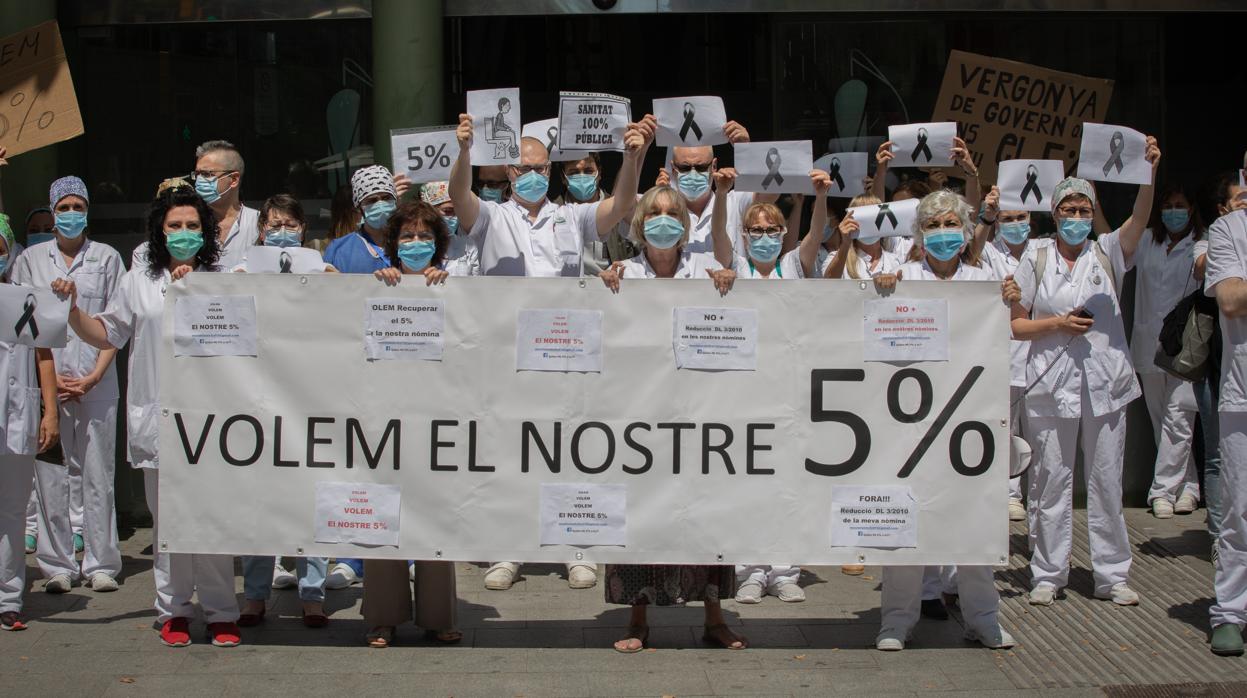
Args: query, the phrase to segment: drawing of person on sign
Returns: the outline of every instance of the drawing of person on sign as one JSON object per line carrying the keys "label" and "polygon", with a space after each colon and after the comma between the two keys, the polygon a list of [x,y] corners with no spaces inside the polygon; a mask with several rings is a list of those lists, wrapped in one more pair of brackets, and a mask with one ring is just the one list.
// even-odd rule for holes
{"label": "drawing of person on sign", "polygon": [[515,158],[519,156],[518,137],[514,128],[507,123],[506,115],[511,109],[511,104],[509,98],[503,97],[498,100],[498,111],[496,115],[490,118],[491,127],[491,135],[486,140],[495,146],[495,158],[500,159],[507,157]]}

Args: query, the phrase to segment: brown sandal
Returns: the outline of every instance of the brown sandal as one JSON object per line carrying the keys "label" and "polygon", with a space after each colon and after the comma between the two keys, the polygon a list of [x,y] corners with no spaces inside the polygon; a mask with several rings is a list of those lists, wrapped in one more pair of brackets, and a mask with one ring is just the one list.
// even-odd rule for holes
{"label": "brown sandal", "polygon": [[395,628],[391,627],[380,626],[372,629],[367,636],[368,646],[372,648],[380,649],[389,647],[393,642]]}
{"label": "brown sandal", "polygon": [[454,628],[442,631],[428,630],[424,631],[426,639],[440,643],[449,645],[461,643],[464,634],[459,630]]}
{"label": "brown sandal", "polygon": [[[640,652],[648,647],[649,626],[629,626],[626,636],[617,641],[613,648],[618,652],[628,654]],[[626,642],[630,640],[638,640],[640,643],[639,647],[622,649],[618,645],[619,642]]]}
{"label": "brown sandal", "polygon": [[[703,636],[703,640],[729,650],[742,650],[748,648],[748,641],[744,636],[733,633],[726,624],[722,623],[705,627],[705,631]],[[724,640],[724,634],[725,634],[732,639]],[[733,646],[733,643],[739,643],[739,646]]]}

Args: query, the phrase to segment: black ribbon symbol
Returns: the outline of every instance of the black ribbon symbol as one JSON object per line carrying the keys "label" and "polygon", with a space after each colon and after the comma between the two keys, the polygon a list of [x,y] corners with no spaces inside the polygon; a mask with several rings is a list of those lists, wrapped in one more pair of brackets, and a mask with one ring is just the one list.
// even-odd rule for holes
{"label": "black ribbon symbol", "polygon": [[928,131],[924,128],[919,128],[917,132],[917,145],[911,154],[911,160],[916,162],[920,153],[924,155],[928,163],[932,160],[932,154],[927,144],[928,138]]}
{"label": "black ribbon symbol", "polygon": [[694,119],[695,109],[691,103],[685,102],[683,108],[684,121],[680,131],[680,136],[681,140],[687,140],[687,135],[690,130],[693,132],[698,140],[702,139],[703,135],[700,128]]}
{"label": "black ribbon symbol", "polygon": [[290,254],[286,251],[282,251],[279,256],[279,273],[292,273],[292,259]]}
{"label": "black ribbon symbol", "polygon": [[1124,151],[1124,134],[1119,131],[1115,131],[1110,140],[1110,155],[1103,167],[1103,173],[1106,177],[1114,166],[1119,174],[1123,171],[1124,165],[1122,159],[1122,155]]}
{"label": "black ribbon symbol", "polygon": [[37,339],[39,332],[37,324],[34,315],[37,303],[34,294],[28,294],[24,304],[24,312],[15,327],[16,334],[20,336],[24,327],[29,326],[32,339]]}
{"label": "black ribbon symbol", "polygon": [[1026,173],[1026,183],[1021,192],[1021,201],[1025,202],[1029,193],[1033,193],[1036,204],[1042,204],[1042,194],[1038,185],[1038,169],[1033,165],[1028,165]]}
{"label": "black ribbon symbol", "polygon": [[768,188],[772,182],[783,185],[784,179],[778,170],[782,160],[777,149],[773,147],[768,150],[765,159],[765,164],[768,169],[768,173],[764,178],[761,183],[764,188]]}
{"label": "black ribbon symbol", "polygon": [[875,221],[875,225],[876,229],[882,230],[882,225],[885,219],[889,220],[893,229],[897,228],[898,221],[895,215],[890,209],[888,204],[880,204]]}
{"label": "black ribbon symbol", "polygon": [[829,176],[836,184],[839,190],[842,191],[845,189],[845,184],[840,174],[840,168],[841,166],[838,158],[832,158],[829,165]]}
{"label": "black ribbon symbol", "polygon": [[558,131],[557,127],[551,126],[547,131],[548,140],[547,149],[548,153],[552,153],[553,149],[555,148]]}

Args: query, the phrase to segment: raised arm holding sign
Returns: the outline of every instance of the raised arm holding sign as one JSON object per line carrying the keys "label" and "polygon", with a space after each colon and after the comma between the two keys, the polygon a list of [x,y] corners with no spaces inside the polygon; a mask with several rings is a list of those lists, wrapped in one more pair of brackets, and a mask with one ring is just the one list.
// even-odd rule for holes
{"label": "raised arm holding sign", "polygon": [[1092,123],[1084,123],[1078,170],[1078,176],[1088,180],[1146,185],[1152,183],[1152,166],[1145,158],[1148,145],[1146,136],[1138,131],[1122,126]]}
{"label": "raised arm holding sign", "polygon": [[471,164],[481,166],[518,163],[520,158],[521,119],[519,93],[519,88],[467,91],[467,113],[472,116],[475,131],[471,153]]}

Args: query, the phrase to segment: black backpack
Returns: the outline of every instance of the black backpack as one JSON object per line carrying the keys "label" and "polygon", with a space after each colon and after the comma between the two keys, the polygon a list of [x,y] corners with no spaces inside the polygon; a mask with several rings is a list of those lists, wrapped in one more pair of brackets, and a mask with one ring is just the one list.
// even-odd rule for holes
{"label": "black backpack", "polygon": [[1206,378],[1221,349],[1221,337],[1218,320],[1219,311],[1216,301],[1199,288],[1179,301],[1165,317],[1159,337],[1159,345],[1153,362],[1169,374],[1186,381],[1197,381]]}

